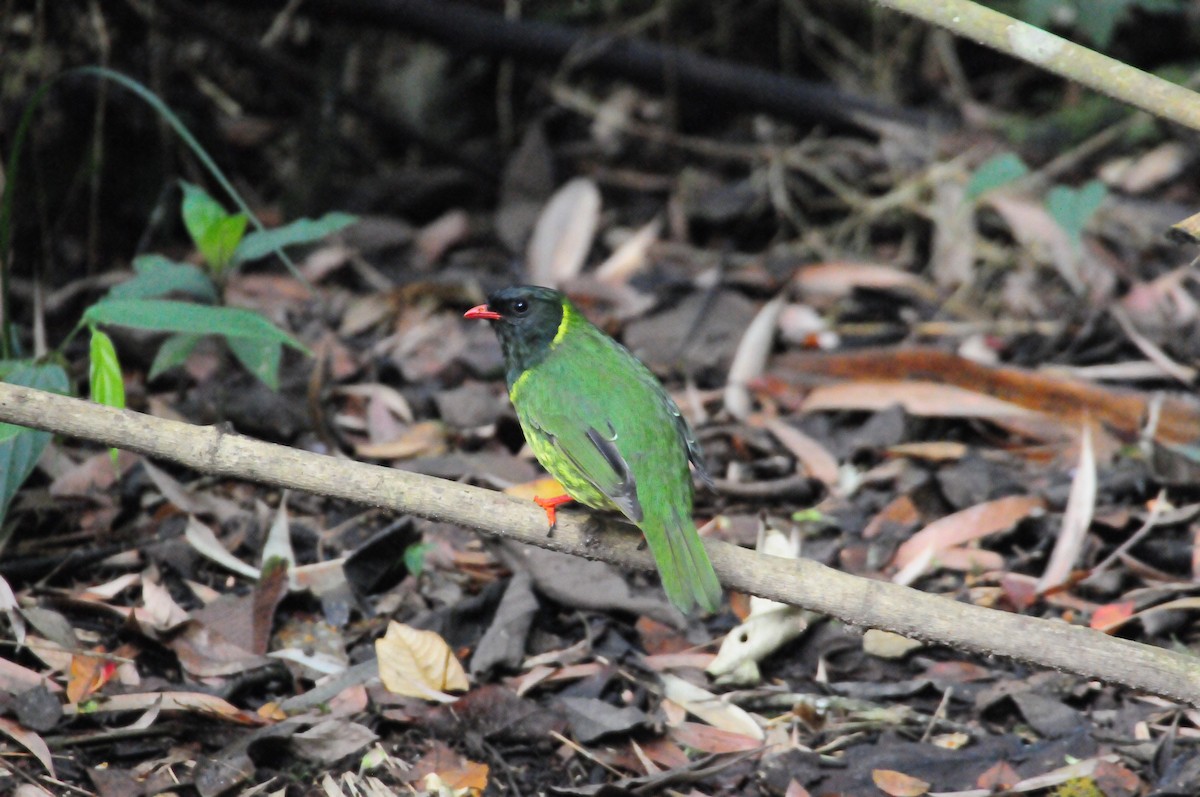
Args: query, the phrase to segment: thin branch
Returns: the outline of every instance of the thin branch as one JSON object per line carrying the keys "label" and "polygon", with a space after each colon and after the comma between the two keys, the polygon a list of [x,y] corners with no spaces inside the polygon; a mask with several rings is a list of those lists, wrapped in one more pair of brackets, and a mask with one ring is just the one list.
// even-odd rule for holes
{"label": "thin branch", "polygon": [[450,0],[309,0],[305,6],[306,12],[340,24],[380,27],[434,38],[449,47],[474,53],[487,53],[535,63],[564,64],[568,69],[624,79],[659,91],[675,80],[673,87],[714,107],[726,105],[762,110],[785,118],[815,121],[834,121],[874,131],[899,123],[924,127],[930,120],[926,116],[840,91],[828,85],[786,76],[631,37],[599,35],[544,21],[509,19],[469,4]]}
{"label": "thin branch", "polygon": [[1200,130],[1200,95],[1194,92],[1043,30],[968,0],[876,0],[879,4],[944,28],[960,36],[1008,54],[1167,120]]}
{"label": "thin branch", "polygon": [[[212,427],[200,427],[0,382],[0,420],[116,446],[184,465],[202,472],[297,489],[458,524],[533,545],[633,568],[653,570],[653,561],[635,533],[606,533],[603,546],[590,545],[585,519],[564,517],[552,537],[546,534],[544,512],[534,504],[499,493],[428,476],[326,456],[258,441]],[[1002,656],[1131,687],[1200,706],[1200,663],[1195,658],[1063,622],[1022,616],[954,601],[890,583],[852,576],[810,561],[765,556],[718,541],[705,542],[717,573],[728,587],[835,616],[854,626],[879,628],[977,653]]]}

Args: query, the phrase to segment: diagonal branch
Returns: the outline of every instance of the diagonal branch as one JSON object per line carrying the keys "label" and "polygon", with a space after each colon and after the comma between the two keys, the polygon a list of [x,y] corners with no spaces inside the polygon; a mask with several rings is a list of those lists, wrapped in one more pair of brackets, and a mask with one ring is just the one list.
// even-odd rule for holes
{"label": "diagonal branch", "polygon": [[[589,545],[583,519],[563,518],[554,536],[546,536],[544,512],[529,502],[480,488],[370,464],[342,460],[255,440],[212,427],[200,427],[0,382],[0,420],[116,446],[188,466],[202,472],[233,477],[335,497],[458,524],[530,544],[634,568],[653,569],[653,560],[634,534],[606,534],[603,546]],[[981,654],[992,654],[1124,685],[1200,706],[1200,665],[1195,658],[1059,621],[1027,617],[962,603],[893,584],[849,575],[808,560],[794,560],[765,556],[718,541],[705,542],[720,580],[728,587],[832,615],[854,626],[879,628]]]}
{"label": "diagonal branch", "polygon": [[992,48],[1069,79],[1161,118],[1200,130],[1200,94],[1036,27],[969,0],[876,0],[879,4],[945,28],[955,34]]}

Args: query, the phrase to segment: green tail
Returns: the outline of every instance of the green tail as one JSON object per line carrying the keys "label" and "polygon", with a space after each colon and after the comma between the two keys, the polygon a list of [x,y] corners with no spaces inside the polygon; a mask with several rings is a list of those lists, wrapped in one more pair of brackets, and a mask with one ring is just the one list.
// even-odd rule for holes
{"label": "green tail", "polygon": [[648,518],[640,524],[658,568],[664,590],[672,603],[686,614],[697,604],[709,614],[718,611],[721,604],[722,588],[700,539],[691,520],[672,511],[671,517],[656,530],[651,525],[654,519]]}

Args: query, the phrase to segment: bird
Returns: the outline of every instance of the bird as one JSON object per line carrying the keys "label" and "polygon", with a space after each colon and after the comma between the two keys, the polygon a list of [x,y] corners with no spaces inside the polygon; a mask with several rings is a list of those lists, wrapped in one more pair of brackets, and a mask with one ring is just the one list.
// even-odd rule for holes
{"label": "bird", "polygon": [[654,558],[668,600],[687,615],[696,606],[711,614],[720,608],[722,588],[691,517],[695,490],[689,463],[708,485],[701,449],[681,411],[653,373],[626,348],[597,327],[559,290],[519,284],[490,293],[486,303],[469,309],[463,317],[490,321],[501,343],[508,394],[526,439],[539,463],[563,486],[566,495],[534,499],[545,511],[553,532],[558,507],[572,500],[596,510],[617,511],[640,529]]}

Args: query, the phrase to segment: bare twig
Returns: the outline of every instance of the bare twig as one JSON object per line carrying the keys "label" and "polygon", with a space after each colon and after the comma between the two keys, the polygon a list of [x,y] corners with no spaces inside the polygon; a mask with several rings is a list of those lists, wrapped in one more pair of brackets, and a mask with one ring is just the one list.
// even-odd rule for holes
{"label": "bare twig", "polygon": [[1186,88],[1172,83],[1043,30],[968,0],[876,0],[879,4],[945,28],[958,35],[1021,59],[1164,119],[1200,130],[1200,95]]}
{"label": "bare twig", "polygon": [[[199,427],[8,384],[0,384],[0,420],[86,439],[186,465],[200,471],[341,498],[462,525],[553,550],[600,559],[627,567],[653,569],[653,560],[634,533],[606,535],[604,546],[588,545],[587,518],[561,518],[554,536],[546,536],[544,512],[532,503],[502,494],[414,473],[330,457],[257,441],[213,427]],[[853,625],[885,629],[907,636],[986,654],[994,654],[1128,686],[1200,706],[1200,664],[1194,658],[1067,623],[1022,616],[962,603],[893,584],[852,576],[808,560],[767,556],[710,540],[705,544],[722,582],[732,588],[835,616]]]}

